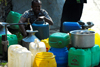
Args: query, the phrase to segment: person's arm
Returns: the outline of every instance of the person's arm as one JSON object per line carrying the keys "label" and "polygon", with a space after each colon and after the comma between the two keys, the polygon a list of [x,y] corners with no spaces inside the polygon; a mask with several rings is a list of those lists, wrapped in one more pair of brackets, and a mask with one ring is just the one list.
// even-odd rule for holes
{"label": "person's arm", "polygon": [[[19,27],[21,31],[21,32],[23,35],[23,37],[26,37],[27,35],[25,28],[25,26],[23,25],[19,25]],[[22,17],[21,18],[19,22],[20,23],[24,23],[28,20],[26,18]]]}
{"label": "person's arm", "polygon": [[43,12],[41,12],[45,15],[43,16],[41,16],[37,19],[44,19],[45,21],[46,22],[50,24],[48,25],[53,25],[53,22],[47,11],[43,10]]}
{"label": "person's arm", "polygon": [[53,21],[51,17],[49,15],[47,11],[44,11],[45,16],[44,19],[44,20],[50,24],[51,25],[53,25]]}
{"label": "person's arm", "polygon": [[50,24],[51,25],[53,25],[53,21],[52,20],[45,17],[44,16],[44,20]]}
{"label": "person's arm", "polygon": [[53,25],[53,21],[49,19],[44,16],[40,16],[40,18],[39,16],[37,20],[43,20],[48,23],[50,24],[48,25]]}

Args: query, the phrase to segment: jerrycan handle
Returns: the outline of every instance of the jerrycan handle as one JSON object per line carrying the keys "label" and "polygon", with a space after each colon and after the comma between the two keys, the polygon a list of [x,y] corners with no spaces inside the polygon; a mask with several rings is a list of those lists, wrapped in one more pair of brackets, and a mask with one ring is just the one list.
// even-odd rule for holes
{"label": "jerrycan handle", "polygon": [[37,39],[35,39],[34,44],[35,42],[35,47],[39,48],[39,40]]}
{"label": "jerrycan handle", "polygon": [[54,42],[49,41],[50,43],[54,43],[60,45],[62,44],[62,41]]}

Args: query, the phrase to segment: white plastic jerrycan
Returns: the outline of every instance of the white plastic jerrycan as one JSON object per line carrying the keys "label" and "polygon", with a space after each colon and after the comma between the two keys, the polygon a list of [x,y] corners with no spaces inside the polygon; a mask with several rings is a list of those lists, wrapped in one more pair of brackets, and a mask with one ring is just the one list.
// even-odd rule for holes
{"label": "white plastic jerrycan", "polygon": [[8,49],[8,67],[31,67],[31,53],[27,48],[20,46],[22,45],[15,44],[17,45],[11,45]]}
{"label": "white plastic jerrycan", "polygon": [[35,59],[36,53],[41,52],[46,52],[46,47],[44,43],[45,42],[41,42],[37,39],[35,39],[35,41],[30,43],[29,46],[29,50],[30,50],[32,55],[30,56],[32,56],[31,59],[31,67],[33,67],[34,57]]}

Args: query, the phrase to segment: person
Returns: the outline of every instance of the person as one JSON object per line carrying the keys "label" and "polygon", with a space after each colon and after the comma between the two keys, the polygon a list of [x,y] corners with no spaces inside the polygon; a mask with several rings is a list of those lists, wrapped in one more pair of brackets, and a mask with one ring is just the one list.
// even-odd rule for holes
{"label": "person", "polygon": [[[64,32],[63,29],[63,23],[67,21],[68,22],[76,22],[80,21],[80,19],[82,15],[83,8],[84,4],[82,4],[88,2],[85,0],[66,0],[64,4],[62,14],[61,19],[60,32]],[[78,1],[78,2],[77,3],[77,1]]]}
{"label": "person", "polygon": [[[41,7],[42,2],[39,0],[32,0],[31,5],[31,9],[25,11],[22,15],[20,21],[19,19],[19,23],[23,23],[28,22],[28,19],[31,24],[34,23],[35,23],[36,20],[39,21],[43,20],[49,24],[49,25],[53,25],[53,22],[47,11],[41,8],[42,6]],[[25,27],[25,25],[19,25],[19,27],[22,33],[23,37],[26,37],[27,36],[26,29],[30,29],[29,26]]]}

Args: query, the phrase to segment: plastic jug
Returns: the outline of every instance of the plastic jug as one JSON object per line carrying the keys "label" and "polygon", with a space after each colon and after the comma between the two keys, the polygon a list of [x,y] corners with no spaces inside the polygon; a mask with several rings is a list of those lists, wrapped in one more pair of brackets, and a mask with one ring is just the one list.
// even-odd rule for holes
{"label": "plastic jug", "polygon": [[68,66],[71,67],[91,67],[91,50],[89,49],[76,49],[73,47],[72,46],[69,50],[68,55]]}
{"label": "plastic jug", "polygon": [[41,42],[37,39],[35,39],[35,41],[30,43],[29,46],[29,50],[30,50],[32,54],[31,65],[33,67],[34,57],[35,59],[36,53],[41,52],[46,52],[46,47],[44,43],[45,42]]}
{"label": "plastic jug", "polygon": [[20,46],[22,45],[15,44],[17,45],[11,45],[8,49],[8,67],[31,67],[31,53],[28,49],[27,51],[27,48]]}
{"label": "plastic jug", "polygon": [[80,25],[76,22],[64,22],[63,25],[63,31],[68,32],[72,31],[73,30],[77,30],[82,29],[81,25]]}
{"label": "plastic jug", "polygon": [[[32,24],[32,28],[33,28],[33,30],[38,30],[38,33],[36,33],[36,35],[40,40],[45,39],[49,37],[49,24],[46,23],[46,24],[35,24],[39,22],[37,22]],[[43,22],[43,21],[40,21]],[[45,23],[45,22],[44,23]]]}
{"label": "plastic jug", "polygon": [[33,43],[35,39],[37,39],[39,40],[35,35],[36,32],[39,32],[37,31],[26,30],[27,34],[28,33],[30,34],[25,38],[22,39],[22,45],[28,49],[29,49],[29,45],[32,41]]}
{"label": "plastic jug", "polygon": [[[10,11],[7,17],[6,22],[9,23],[18,23],[20,19],[22,14],[18,13],[19,12]],[[15,29],[19,29],[19,26],[17,25],[13,25],[11,26],[10,27],[10,28]]]}
{"label": "plastic jug", "polygon": [[41,40],[41,42],[44,42],[46,46],[46,52],[48,52],[48,50],[49,50],[51,46],[49,44],[49,38]]}
{"label": "plastic jug", "polygon": [[55,58],[57,63],[57,67],[67,67],[68,63],[68,51],[66,47],[62,48],[54,48],[52,46],[48,52],[52,52],[56,57]]}
{"label": "plastic jug", "polygon": [[91,60],[92,64],[91,62],[92,66],[91,64],[92,67],[100,65],[99,64],[99,58],[100,56],[98,52],[100,51],[98,50],[100,50],[98,45],[96,45],[92,47],[91,50]]}
{"label": "plastic jug", "polygon": [[37,53],[33,64],[34,66],[32,67],[57,67],[57,62],[56,64],[55,55],[54,57],[53,53],[49,52],[41,52]]}
{"label": "plastic jug", "polygon": [[69,34],[65,33],[58,32],[51,34],[49,37],[49,44],[51,47],[58,48],[62,48],[66,47],[69,43],[70,42],[70,38]]}

